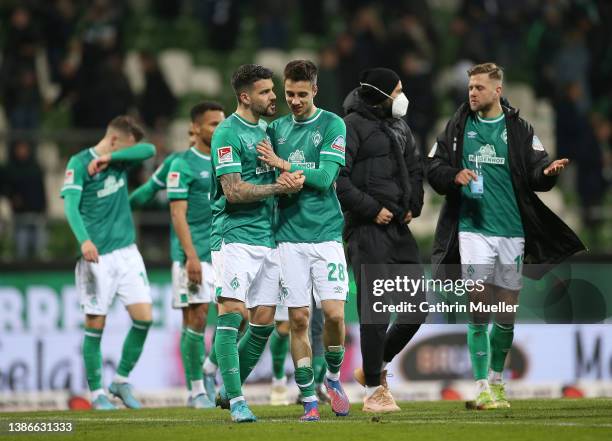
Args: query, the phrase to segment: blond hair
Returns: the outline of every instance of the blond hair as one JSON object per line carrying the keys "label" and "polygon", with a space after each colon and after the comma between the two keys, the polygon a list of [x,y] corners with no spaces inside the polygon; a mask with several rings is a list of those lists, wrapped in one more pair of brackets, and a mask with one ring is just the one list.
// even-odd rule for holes
{"label": "blond hair", "polygon": [[503,81],[503,69],[499,66],[491,62],[476,65],[471,68],[467,70],[468,78],[474,75],[483,74],[488,74],[488,78],[496,80]]}

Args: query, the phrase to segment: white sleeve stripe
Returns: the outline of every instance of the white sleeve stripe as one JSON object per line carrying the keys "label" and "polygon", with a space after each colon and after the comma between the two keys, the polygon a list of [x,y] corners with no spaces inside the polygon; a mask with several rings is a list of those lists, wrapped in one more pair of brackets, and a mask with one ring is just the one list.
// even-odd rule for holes
{"label": "white sleeve stripe", "polygon": [[238,166],[241,167],[241,163],[227,163],[229,164],[224,164],[216,166],[216,170],[218,170],[222,168]]}
{"label": "white sleeve stripe", "polygon": [[215,329],[220,330],[226,330],[238,332],[238,329],[236,328],[224,326],[219,326]]}
{"label": "white sleeve stripe", "polygon": [[320,154],[332,155],[335,156],[339,157],[343,159],[345,159],[345,156],[341,154],[333,152],[321,151]]}
{"label": "white sleeve stripe", "polygon": [[76,185],[65,185],[62,188],[62,192],[63,190],[72,189],[82,191],[82,186]]}
{"label": "white sleeve stripe", "polygon": [[151,176],[151,178],[154,182],[160,186],[165,188],[166,186],[167,185],[163,182],[162,182],[155,174]]}
{"label": "white sleeve stripe", "polygon": [[170,188],[172,189],[167,189],[167,192],[170,193],[177,193],[186,192],[189,190],[185,189],[174,189]]}

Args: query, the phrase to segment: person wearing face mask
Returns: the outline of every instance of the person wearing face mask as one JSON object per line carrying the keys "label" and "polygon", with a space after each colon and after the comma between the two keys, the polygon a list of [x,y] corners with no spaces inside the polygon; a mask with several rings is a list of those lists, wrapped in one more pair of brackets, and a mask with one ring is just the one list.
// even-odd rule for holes
{"label": "person wearing face mask", "polygon": [[420,325],[398,319],[389,327],[389,315],[371,321],[367,299],[371,299],[371,293],[361,284],[362,264],[420,264],[418,246],[408,226],[411,220],[419,216],[423,203],[423,166],[415,139],[404,118],[408,108],[408,100],[402,91],[402,83],[394,71],[384,68],[364,70],[360,75],[360,85],[347,96],[344,103],[346,115],[344,119],[347,129],[346,166],[341,169],[337,183],[337,194],[345,215],[344,239],[347,244],[347,259],[353,270],[357,287],[357,299],[360,322],[362,368],[355,369],[355,379],[366,388],[363,410],[367,412],[391,412],[400,410],[389,390],[386,380],[387,372],[385,367],[416,333]]}

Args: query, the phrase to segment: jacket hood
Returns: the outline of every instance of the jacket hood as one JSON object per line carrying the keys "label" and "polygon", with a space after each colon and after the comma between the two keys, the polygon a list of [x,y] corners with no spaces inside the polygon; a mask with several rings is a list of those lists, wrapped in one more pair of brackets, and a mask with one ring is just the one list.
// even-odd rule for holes
{"label": "jacket hood", "polygon": [[358,90],[359,92],[359,87],[357,87],[348,94],[344,100],[343,105],[343,109],[346,115],[356,111],[356,110],[365,105],[365,104],[359,95]]}

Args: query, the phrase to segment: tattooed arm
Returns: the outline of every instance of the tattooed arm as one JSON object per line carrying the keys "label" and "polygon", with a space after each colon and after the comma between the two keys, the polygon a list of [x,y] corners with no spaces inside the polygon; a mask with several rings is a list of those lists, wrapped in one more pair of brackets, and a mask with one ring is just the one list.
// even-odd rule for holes
{"label": "tattooed arm", "polygon": [[274,195],[283,194],[295,193],[301,190],[304,180],[302,176],[293,181],[294,185],[290,187],[278,183],[262,185],[255,185],[242,181],[240,173],[227,173],[219,178],[224,193],[227,199],[230,203],[248,203],[258,201]]}

